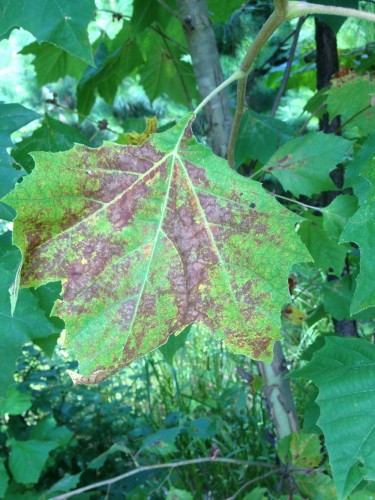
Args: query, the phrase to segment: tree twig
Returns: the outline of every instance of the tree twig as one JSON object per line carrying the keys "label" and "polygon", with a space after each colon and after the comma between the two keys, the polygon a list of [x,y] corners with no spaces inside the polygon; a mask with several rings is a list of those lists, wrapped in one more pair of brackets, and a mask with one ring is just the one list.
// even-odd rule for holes
{"label": "tree twig", "polygon": [[241,493],[252,485],[257,483],[266,478],[272,475],[277,471],[275,470],[271,470],[273,471],[268,471],[268,472],[245,483],[233,496],[227,498],[226,500],[235,500]]}
{"label": "tree twig", "polygon": [[306,17],[301,17],[298,21],[296,28],[294,32],[293,39],[288,58],[282,82],[272,108],[271,117],[274,117],[275,115],[286,87],[290,74],[299,37],[302,26],[306,19]]}
{"label": "tree twig", "polygon": [[226,463],[236,465],[259,467],[263,467],[271,469],[273,470],[268,472],[269,476],[271,471],[273,474],[277,468],[275,465],[261,462],[254,462],[225,458],[219,458],[204,457],[190,460],[184,460],[176,462],[171,462],[160,464],[146,466],[142,466],[138,468],[110,479],[101,481],[82,487],[52,498],[51,500],[64,500],[73,496],[104,486],[112,485],[117,482],[145,471],[149,471],[166,468],[170,468],[173,469],[179,467],[203,463]]}

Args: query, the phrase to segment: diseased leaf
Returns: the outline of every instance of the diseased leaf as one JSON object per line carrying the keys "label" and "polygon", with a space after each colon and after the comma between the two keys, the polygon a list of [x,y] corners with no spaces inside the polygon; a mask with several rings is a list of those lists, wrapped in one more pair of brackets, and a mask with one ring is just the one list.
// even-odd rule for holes
{"label": "diseased leaf", "polygon": [[40,44],[36,42],[33,42],[22,49],[20,53],[25,55],[30,54],[36,56],[32,62],[35,68],[37,78],[37,82],[40,87],[50,82],[54,82],[67,75],[71,76],[79,80],[81,77],[86,67],[86,63],[80,59],[74,56],[62,49],[54,45],[45,42]]}
{"label": "diseased leaf", "polygon": [[266,167],[266,171],[272,173],[280,182],[285,190],[290,192],[297,197],[301,195],[311,196],[321,192],[336,189],[329,175],[338,163],[342,162],[344,156],[350,149],[351,143],[343,138],[330,134],[312,132],[302,136],[298,137],[288,142],[281,146],[268,162]]}
{"label": "diseased leaf", "polygon": [[250,109],[245,111],[241,123],[236,143],[235,154],[235,160],[236,166],[251,159],[259,160],[262,163],[266,163],[280,146],[293,138],[293,131],[289,125],[282,121],[268,116],[257,113]]}
{"label": "diseased leaf", "polygon": [[323,431],[332,469],[334,481],[340,498],[347,496],[363,479],[375,480],[375,433],[374,418],[375,396],[375,347],[366,340],[335,337],[325,337],[325,346],[314,355],[311,362],[305,367],[292,373],[294,377],[301,377],[311,379],[319,389],[317,400],[320,410],[318,424]]}
{"label": "diseased leaf", "polygon": [[25,172],[21,169],[17,169],[12,166],[12,159],[8,154],[6,148],[10,147],[14,144],[9,136],[18,129],[38,118],[38,114],[18,104],[6,104],[0,102],[0,176],[1,180],[0,187],[0,196],[3,196],[13,188],[16,182]]}
{"label": "diseased leaf", "polygon": [[18,213],[14,228],[14,240],[24,255],[22,286],[37,286],[50,281],[63,280],[63,301],[56,304],[53,312],[66,320],[67,344],[79,360],[81,375],[74,378],[83,383],[96,383],[138,358],[166,343],[170,334],[179,332],[193,322],[204,323],[235,351],[258,359],[271,360],[273,342],[279,335],[281,307],[289,300],[287,280],[292,263],[310,259],[294,230],[298,217],[281,206],[256,182],[243,178],[228,167],[226,162],[198,143],[192,135],[190,124],[193,115],[188,115],[174,127],[163,133],[153,135],[140,147],[108,143],[97,150],[78,145],[71,151],[59,153],[35,153],[37,167],[4,201],[14,206]]}
{"label": "diseased leaf", "polygon": [[375,306],[375,272],[374,259],[375,237],[375,156],[373,155],[366,164],[362,172],[363,176],[371,183],[371,188],[366,201],[359,209],[349,221],[341,237],[341,241],[348,242],[350,241],[358,244],[361,251],[360,272],[357,281],[356,289],[351,307],[351,314],[357,313],[369,307]]}
{"label": "diseased leaf", "polygon": [[323,458],[320,451],[321,446],[318,434],[311,434],[294,432],[291,434],[286,436],[279,441],[277,451],[278,456],[283,463],[301,467],[314,469],[321,463]]}
{"label": "diseased leaf", "polygon": [[39,42],[48,42],[57,46],[88,63],[93,64],[92,54],[87,32],[87,27],[90,21],[94,20],[95,6],[94,0],[11,0],[3,0],[0,9],[0,35],[6,33],[10,34],[12,29],[21,27],[33,34]]}
{"label": "diseased leaf", "polygon": [[90,144],[88,138],[76,128],[72,127],[53,118],[46,114],[42,122],[40,127],[35,130],[30,137],[26,137],[15,145],[11,152],[13,158],[29,173],[30,173],[34,166],[34,161],[30,153],[37,151],[42,151],[57,152],[66,150],[71,148],[77,143],[88,145]]}

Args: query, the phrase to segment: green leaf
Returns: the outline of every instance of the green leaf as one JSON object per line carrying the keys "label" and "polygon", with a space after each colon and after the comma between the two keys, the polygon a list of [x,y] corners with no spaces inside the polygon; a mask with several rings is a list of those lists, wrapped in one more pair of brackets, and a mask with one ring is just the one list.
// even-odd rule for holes
{"label": "green leaf", "polygon": [[13,168],[11,158],[5,149],[13,145],[10,136],[11,134],[20,128],[36,119],[39,115],[33,111],[26,108],[18,104],[6,104],[0,102],[0,176],[1,180],[0,187],[0,196],[3,196],[13,188],[16,182],[21,176],[26,173],[22,170]]}
{"label": "green leaf", "polygon": [[0,35],[11,31],[11,29],[21,27],[33,34],[39,43],[48,42],[61,48],[89,64],[93,64],[90,42],[88,38],[87,29],[89,22],[94,20],[95,8],[95,0],[48,0],[32,0],[3,0],[0,15]]}
{"label": "green leaf", "polygon": [[311,474],[297,474],[294,476],[298,489],[298,491],[302,494],[304,499],[318,500],[337,499],[337,491],[335,487],[334,483],[331,477],[326,474],[318,472],[318,473],[315,472]]}
{"label": "green leaf", "polygon": [[14,282],[21,260],[21,255],[19,251],[11,242],[11,236],[9,232],[0,236],[0,360],[0,398],[5,396],[8,388],[14,381],[13,376],[17,359],[21,354],[22,345],[28,340],[32,340],[37,337],[44,338],[54,335],[55,340],[61,329],[61,321],[57,322],[50,321],[46,315],[46,311],[40,308],[37,297],[29,290],[20,290],[15,310],[12,317],[11,312],[11,305],[9,289]]}
{"label": "green leaf", "polygon": [[20,53],[25,55],[30,54],[36,56],[32,62],[35,68],[37,78],[37,82],[40,87],[50,82],[54,82],[67,75],[71,76],[78,80],[80,79],[86,67],[86,63],[80,59],[72,55],[64,50],[49,43],[41,43],[33,42],[22,49]]}
{"label": "green leaf", "polygon": [[100,455],[89,462],[88,467],[90,469],[94,469],[99,470],[105,463],[108,457],[114,453],[119,452],[123,453],[127,455],[131,455],[131,451],[125,446],[119,443],[114,443],[109,449],[102,453]]}
{"label": "green leaf", "polygon": [[[367,136],[375,129],[375,108],[371,102],[375,94],[375,82],[368,77],[350,74],[341,78],[333,80],[331,86],[327,91],[327,104],[329,115],[332,117],[340,115],[344,134],[351,137],[358,137]],[[344,123],[350,119],[350,123],[346,124]]]}
{"label": "green leaf", "polygon": [[47,493],[48,497],[46,498],[51,498],[56,496],[67,492],[77,487],[79,483],[80,479],[82,473],[78,473],[73,475],[67,474],[57,482],[49,489]]}
{"label": "green leaf", "polygon": [[39,421],[36,425],[31,428],[30,439],[41,441],[46,441],[50,442],[54,441],[57,445],[62,447],[66,447],[71,440],[74,435],[75,434],[65,426],[58,426],[55,420],[51,415]]}
{"label": "green leaf", "polygon": [[115,39],[107,44],[103,39],[99,44],[95,56],[95,68],[88,67],[84,73],[80,81],[77,89],[78,111],[84,115],[88,115],[95,101],[96,91],[111,105],[114,100],[118,86],[125,77],[130,75],[134,69],[143,63],[143,57],[136,40],[129,36],[129,25],[124,23],[124,26]]}
{"label": "green leaf", "polygon": [[363,144],[355,149],[355,156],[353,160],[348,163],[345,172],[345,177],[344,188],[349,188],[353,189],[355,195],[358,199],[360,205],[366,202],[368,196],[371,189],[371,183],[361,174],[364,167],[373,157],[375,148],[375,132],[374,132],[368,136],[368,137]]}
{"label": "green leaf", "polygon": [[212,21],[215,22],[226,23],[229,19],[236,9],[240,8],[244,4],[243,0],[222,0],[218,3],[217,0],[207,0],[207,6],[210,13]]}
{"label": "green leaf", "polygon": [[351,143],[343,138],[330,134],[325,134],[322,132],[311,132],[303,136],[298,137],[288,142],[281,146],[268,162],[266,166],[266,171],[272,173],[280,182],[285,190],[290,192],[297,197],[301,195],[311,196],[320,192],[336,189],[329,175],[338,163],[342,162],[345,155],[350,149]]}
{"label": "green leaf", "polygon": [[299,217],[284,208],[257,183],[242,177],[228,167],[226,162],[198,143],[192,135],[190,124],[193,115],[187,115],[180,123],[163,133],[153,135],[139,147],[107,143],[96,150],[77,145],[72,151],[57,153],[35,153],[37,167],[4,201],[15,207],[18,213],[14,228],[14,238],[24,256],[21,286],[36,286],[51,281],[62,280],[64,301],[57,303],[53,312],[65,318],[67,344],[79,360],[82,377],[74,377],[82,383],[96,383],[138,358],[166,343],[170,334],[179,332],[193,322],[204,323],[235,351],[260,359],[271,360],[273,342],[279,335],[281,307],[289,301],[287,280],[292,263],[310,259],[293,228]]}
{"label": "green leaf", "polygon": [[4,498],[5,496],[5,492],[8,486],[9,481],[9,477],[4,463],[5,460],[2,458],[0,458],[0,498]]}
{"label": "green leaf", "polygon": [[27,411],[31,406],[31,395],[27,393],[22,392],[15,386],[11,386],[8,390],[6,396],[4,400],[0,401],[0,415],[6,415],[4,414],[13,415],[19,415]]}
{"label": "green leaf", "polygon": [[373,155],[366,164],[362,172],[363,176],[371,182],[371,188],[366,201],[359,209],[349,221],[341,237],[341,241],[347,242],[349,241],[354,242],[359,245],[361,251],[360,272],[357,280],[357,284],[351,308],[351,313],[355,314],[367,308],[375,306],[375,271],[374,260],[375,238],[375,159]]}
{"label": "green leaf", "polygon": [[298,229],[298,233],[301,239],[308,249],[316,265],[324,271],[330,270],[339,277],[345,264],[345,259],[350,246],[341,244],[332,236],[323,229],[323,224],[322,217],[318,217],[313,215],[309,215],[307,220],[302,223]]}
{"label": "green leaf", "polygon": [[325,310],[337,320],[351,319],[362,320],[372,320],[375,316],[375,308],[370,308],[353,315],[350,314],[350,309],[353,299],[355,288],[354,276],[343,276],[338,280],[330,281],[325,284],[322,297]]}
{"label": "green leaf", "polygon": [[176,4],[175,0],[166,0],[162,3],[154,0],[133,0],[133,13],[131,21],[131,25],[135,32],[141,32],[146,28],[152,25],[161,26],[159,27],[165,28],[168,24],[171,18],[171,11],[177,13]]}
{"label": "green leaf", "polygon": [[76,128],[62,123],[46,114],[42,122],[40,127],[35,130],[30,137],[25,138],[16,144],[11,153],[13,158],[29,173],[34,167],[34,161],[30,153],[37,151],[43,151],[56,152],[68,150],[73,147],[75,143],[89,145],[89,139]]}
{"label": "green leaf", "polygon": [[191,330],[192,325],[190,325],[177,335],[170,335],[168,342],[160,347],[159,349],[163,356],[165,361],[171,366],[173,367],[173,361],[176,354],[178,350],[184,347],[187,338]]}
{"label": "green leaf", "polygon": [[321,445],[318,434],[309,434],[295,432],[281,439],[278,444],[277,453],[280,459],[283,463],[298,467],[311,468],[316,468],[321,463],[323,458],[320,451]]}
{"label": "green leaf", "polygon": [[323,215],[323,228],[326,233],[337,241],[339,241],[341,235],[349,219],[356,211],[358,207],[357,199],[353,196],[349,195],[339,195],[326,207],[322,209]]}
{"label": "green leaf", "polygon": [[141,82],[150,100],[152,101],[163,94],[167,94],[171,99],[186,106],[190,106],[193,99],[198,97],[198,93],[196,87],[196,82],[192,65],[180,60],[184,53],[179,47],[173,44],[166,45],[161,37],[151,30],[147,30],[142,41],[142,49],[146,62],[140,70]]}
{"label": "green leaf", "polygon": [[301,377],[311,379],[320,391],[316,402],[320,408],[319,426],[323,431],[328,452],[334,480],[340,498],[349,495],[354,488],[364,479],[375,480],[375,429],[374,425],[375,389],[375,346],[362,339],[357,339],[334,337],[326,337],[324,347],[314,355],[311,362],[305,367],[292,373],[294,377]]}
{"label": "green leaf", "polygon": [[290,126],[283,121],[261,114],[249,109],[243,115],[241,122],[235,149],[235,163],[237,166],[252,159],[258,160],[262,163],[266,163],[281,145],[293,138],[294,133]]}
{"label": "green leaf", "polygon": [[205,439],[209,439],[213,437],[216,433],[216,426],[215,422],[211,419],[207,418],[198,418],[191,421],[187,427],[188,433],[194,437]]}
{"label": "green leaf", "polygon": [[7,441],[7,445],[10,447],[9,466],[11,472],[15,480],[21,484],[33,484],[37,483],[47,460],[50,452],[59,446],[57,443],[53,442],[33,440],[21,441],[12,438]]}
{"label": "green leaf", "polygon": [[191,493],[185,490],[177,489],[175,488],[171,488],[168,492],[166,498],[166,500],[193,500],[193,497]]}

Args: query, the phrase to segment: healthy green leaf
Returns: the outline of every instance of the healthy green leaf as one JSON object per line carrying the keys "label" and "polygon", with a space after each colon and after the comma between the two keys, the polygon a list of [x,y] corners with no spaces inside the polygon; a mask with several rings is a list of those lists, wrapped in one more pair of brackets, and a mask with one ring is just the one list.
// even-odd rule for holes
{"label": "healthy green leaf", "polygon": [[82,472],[73,475],[67,474],[61,479],[52,486],[47,493],[49,499],[56,496],[67,492],[75,488],[78,484],[80,480]]}
{"label": "healthy green leaf", "polygon": [[299,235],[311,254],[317,267],[321,268],[324,271],[329,271],[334,272],[339,277],[345,264],[345,259],[350,246],[348,245],[339,244],[338,240],[325,231],[324,231],[323,227],[322,217],[318,217],[313,215],[306,216],[307,220],[303,222],[298,230]]}
{"label": "healthy green leaf", "polygon": [[334,480],[340,498],[349,495],[354,488],[364,479],[375,480],[375,432],[374,419],[375,397],[375,347],[366,340],[334,337],[326,337],[324,347],[314,355],[311,362],[305,367],[292,373],[294,377],[301,377],[311,379],[320,391],[317,400],[320,410],[318,424],[323,431],[328,452]]}
{"label": "healthy green leaf", "polygon": [[207,0],[207,6],[210,13],[212,21],[215,22],[226,23],[234,12],[237,9],[244,5],[243,0],[222,0],[218,2],[215,0]]}
{"label": "healthy green leaf", "polygon": [[336,189],[329,175],[338,163],[342,162],[345,155],[350,149],[351,143],[343,138],[330,134],[312,132],[302,136],[298,137],[288,142],[281,146],[268,162],[266,166],[266,171],[272,173],[280,182],[285,190],[290,192],[297,197],[301,195],[311,196],[314,194],[329,190]]}
{"label": "healthy green leaf", "polygon": [[237,166],[252,159],[258,160],[262,163],[266,163],[281,145],[293,138],[293,130],[289,125],[280,120],[261,114],[249,109],[244,114],[242,118],[236,143],[235,154],[235,163]]}
{"label": "healthy green leaf", "polygon": [[112,104],[114,100],[118,86],[125,77],[130,75],[135,68],[141,65],[144,61],[136,40],[129,35],[129,28],[128,24],[124,24],[124,26],[113,41],[107,41],[101,40],[95,54],[95,68],[88,67],[84,73],[80,81],[77,89],[78,111],[84,115],[88,115],[95,101],[96,91],[109,103]]}
{"label": "healthy green leaf", "polygon": [[[341,78],[333,80],[332,85],[327,91],[327,104],[329,115],[332,117],[340,115],[344,134],[350,138],[357,137],[367,136],[375,129],[375,108],[373,104],[373,100],[375,95],[375,82],[368,77],[364,76],[359,76],[352,73]],[[348,122],[347,126],[344,122]]]}
{"label": "healthy green leaf", "polygon": [[54,82],[67,75],[71,76],[78,80],[80,79],[86,67],[86,63],[80,59],[72,55],[64,50],[49,43],[41,43],[33,42],[22,49],[20,53],[25,55],[30,54],[36,56],[32,62],[35,68],[37,78],[37,82],[40,87],[50,82]]}
{"label": "healthy green leaf", "polygon": [[353,189],[355,195],[358,199],[360,205],[365,204],[371,189],[371,184],[369,180],[361,174],[363,169],[369,160],[370,161],[374,155],[375,145],[375,132],[374,132],[368,136],[368,137],[363,144],[355,148],[354,153],[355,155],[353,160],[348,163],[345,172],[345,177],[344,188],[349,188]]}
{"label": "healthy green leaf", "polygon": [[99,470],[105,463],[108,457],[114,453],[119,452],[123,453],[127,455],[131,455],[131,451],[125,446],[122,444],[118,443],[114,443],[109,449],[102,453],[97,457],[90,461],[88,465],[89,470],[90,469],[94,469]]}
{"label": "healthy green leaf", "polygon": [[6,396],[4,400],[0,401],[0,415],[2,416],[6,414],[13,415],[19,415],[27,411],[31,406],[31,395],[27,393],[21,392],[19,390],[16,386],[11,386],[8,390]]}
{"label": "healthy green leaf", "polygon": [[12,165],[12,160],[5,149],[13,145],[10,136],[11,134],[23,126],[38,118],[38,114],[18,104],[10,104],[0,103],[0,176],[1,180],[0,187],[0,196],[3,196],[13,188],[16,182],[25,172],[20,169],[16,170]]}
{"label": "healthy green leaf", "polygon": [[50,281],[63,280],[63,299],[53,310],[66,320],[67,343],[79,360],[82,376],[75,379],[86,384],[102,380],[137,358],[164,344],[171,333],[177,333],[193,322],[204,323],[235,351],[260,359],[271,360],[273,340],[279,336],[280,308],[289,300],[287,279],[292,263],[310,258],[293,229],[299,218],[279,205],[258,183],[239,176],[226,163],[196,141],[189,125],[193,117],[189,115],[165,133],[153,135],[140,147],[109,144],[94,150],[81,146],[64,153],[36,153],[37,168],[4,201],[14,206],[18,213],[14,229],[14,239],[24,255],[22,286],[37,286]]}
{"label": "healthy green leaf", "polygon": [[175,355],[179,349],[183,348],[185,344],[187,338],[190,332],[192,325],[190,325],[177,335],[170,335],[167,343],[161,346],[159,349],[163,356],[165,360],[169,365],[173,367],[173,362]]}
{"label": "healthy green leaf", "polygon": [[52,336],[56,339],[61,330],[61,320],[51,321],[47,318],[46,311],[40,308],[37,297],[29,290],[20,290],[16,307],[12,317],[11,312],[11,305],[9,289],[14,282],[21,260],[21,255],[18,249],[11,244],[11,236],[9,232],[0,236],[0,352],[0,398],[5,396],[8,388],[13,382],[13,375],[17,359],[21,354],[22,345],[27,341]]}
{"label": "healthy green leaf", "polygon": [[171,18],[171,13],[176,12],[176,4],[174,0],[166,0],[162,2],[155,2],[155,0],[133,0],[133,13],[131,21],[131,25],[135,32],[141,32],[146,28],[152,25],[155,25],[164,28],[167,26]]}
{"label": "healthy green leaf", "polygon": [[39,43],[48,42],[61,48],[89,64],[93,64],[92,54],[87,32],[87,27],[90,21],[94,20],[95,6],[94,0],[48,0],[32,0],[3,0],[0,12],[0,34],[10,33],[12,29],[21,27],[33,34]]}
{"label": "healthy green leaf", "polygon": [[0,457],[0,498],[4,498],[5,497],[5,493],[8,486],[9,481],[9,477],[6,469],[4,463],[4,459]]}
{"label": "healthy green leaf", "polygon": [[42,122],[40,127],[35,130],[30,137],[25,138],[21,141],[17,143],[11,152],[13,158],[29,173],[34,167],[34,161],[30,153],[37,151],[44,151],[55,152],[64,151],[72,148],[75,143],[89,145],[89,139],[76,128],[65,124],[57,120],[46,114]]}
{"label": "healthy green leaf", "polygon": [[141,82],[150,100],[152,101],[163,94],[167,94],[171,99],[190,107],[193,99],[198,97],[195,78],[192,65],[180,60],[184,53],[178,46],[171,44],[166,46],[162,38],[152,31],[148,29],[142,41],[142,50],[147,63],[140,69]]}
{"label": "healthy green leaf", "polygon": [[40,476],[51,451],[58,447],[57,442],[41,441],[30,439],[26,441],[21,441],[11,438],[7,441],[7,444],[10,448],[9,463],[9,467],[15,480],[21,484],[33,484],[37,483]]}
{"label": "healthy green leaf", "polygon": [[357,281],[356,289],[351,307],[351,313],[355,314],[369,307],[375,306],[375,271],[374,260],[375,238],[375,157],[371,156],[370,160],[366,164],[362,172],[363,176],[371,182],[371,189],[366,201],[353,216],[348,223],[341,237],[341,241],[358,243],[361,253],[360,272]]}

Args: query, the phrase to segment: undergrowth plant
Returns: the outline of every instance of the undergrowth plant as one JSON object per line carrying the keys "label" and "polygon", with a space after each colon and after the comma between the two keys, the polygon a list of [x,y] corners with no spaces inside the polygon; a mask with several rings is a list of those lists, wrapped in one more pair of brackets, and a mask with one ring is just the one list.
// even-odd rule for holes
{"label": "undergrowth plant", "polygon": [[[269,16],[246,51],[238,70],[223,80],[215,35],[209,20],[225,23],[236,8],[247,11],[241,2],[172,1],[120,2],[122,6],[85,0],[23,2],[8,0],[0,8],[0,35],[5,37],[20,26],[37,39],[22,49],[23,56],[32,54],[38,85],[48,92],[45,116],[18,103],[0,103],[1,219],[0,254],[1,361],[0,386],[3,454],[0,460],[0,497],[15,498],[64,498],[103,488],[127,498],[291,498],[370,498],[375,478],[375,419],[374,410],[375,352],[373,344],[375,295],[374,102],[373,56],[367,55],[367,67],[336,73],[330,84],[313,95],[305,107],[309,119],[297,125],[275,116],[288,83],[302,25],[309,15],[351,17],[373,23],[375,14],[358,8],[358,1],[335,5],[276,0]],[[270,116],[246,108],[247,78],[258,55],[275,32],[296,18],[289,57]],[[140,122],[126,118],[130,108],[117,113],[117,121],[104,116],[96,122],[89,116],[98,96],[108,105],[113,105],[118,88],[128,76],[135,76],[151,101],[164,94],[163,107],[174,101],[187,113],[160,124],[154,116]],[[53,354],[58,337],[73,360],[66,363],[79,403],[72,404],[65,385],[31,377],[44,358]],[[202,358],[210,367],[198,369],[204,382],[175,359],[176,352],[193,338],[210,335],[214,336],[219,354]],[[67,451],[90,441],[81,424],[89,419],[91,429],[97,428],[98,457],[76,463]],[[101,383],[113,390],[123,402],[127,393],[133,405],[121,408],[122,429],[115,428],[107,415],[114,402],[109,390],[97,393],[83,386]],[[117,33],[102,29],[95,40],[88,38],[88,24],[102,11],[118,23]],[[75,93],[62,95],[50,84],[68,75],[78,80]],[[39,119],[32,134],[13,144],[10,134]],[[233,117],[226,90],[237,81],[236,106]],[[100,434],[107,425],[106,436],[127,434],[107,448]],[[135,361],[135,377],[128,369],[119,375],[119,387],[111,386],[112,376]],[[26,343],[28,362],[15,373],[16,364]],[[78,122],[74,127],[64,115],[76,106]],[[221,492],[209,485],[217,473],[223,479]],[[98,470],[106,470],[116,476],[97,481]],[[90,413],[90,400],[99,397],[94,412]],[[143,116],[157,114],[145,105]],[[196,362],[194,344],[189,365]],[[119,473],[126,459],[128,472]],[[320,119],[320,131],[312,120]],[[140,372],[146,381],[138,385]],[[58,376],[65,377],[59,364]]]}

